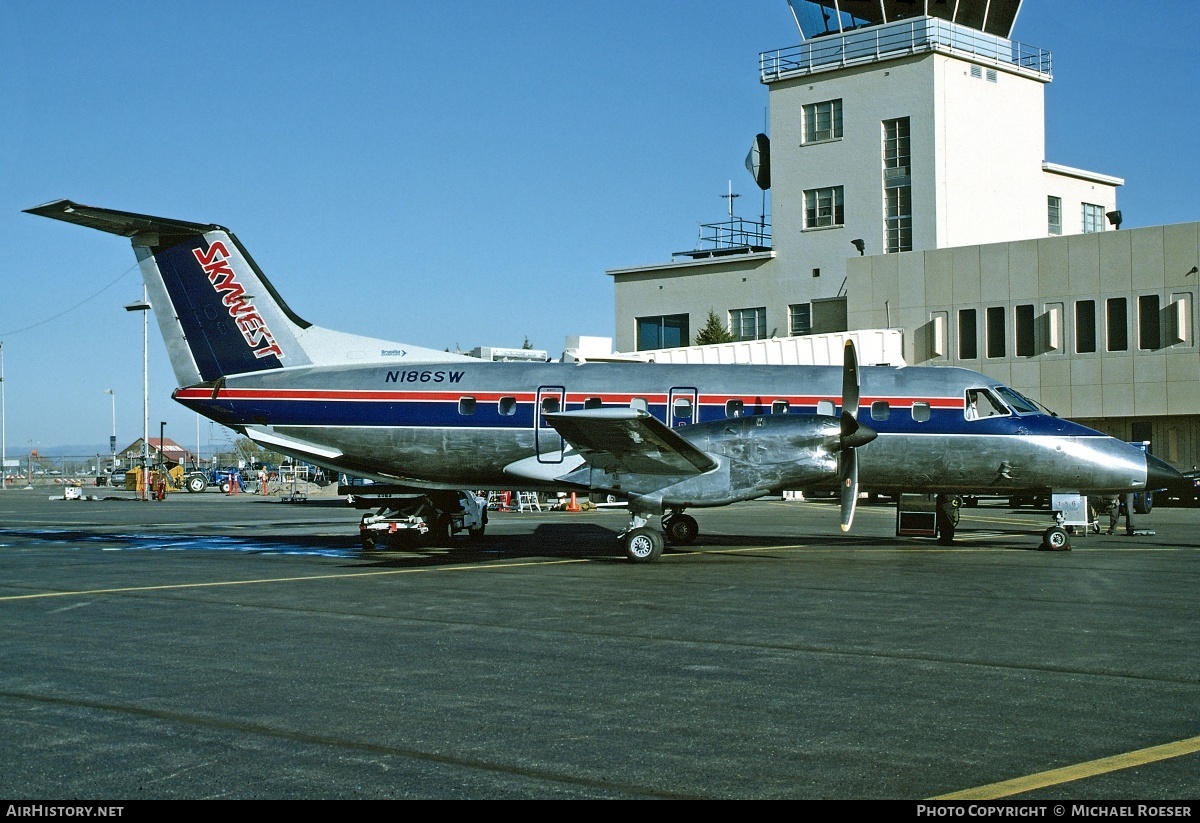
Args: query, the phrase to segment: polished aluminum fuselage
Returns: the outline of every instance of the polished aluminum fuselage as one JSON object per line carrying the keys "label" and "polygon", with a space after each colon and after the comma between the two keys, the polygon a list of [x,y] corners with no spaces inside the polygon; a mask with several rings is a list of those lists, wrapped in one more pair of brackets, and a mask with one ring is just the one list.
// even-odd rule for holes
{"label": "polished aluminum fuselage", "polygon": [[[425,488],[564,488],[562,478],[579,462],[539,411],[638,406],[672,427],[681,437],[733,466],[734,483],[760,494],[775,490],[836,484],[836,451],[821,428],[841,412],[842,368],[821,366],[503,363],[475,363],[282,369],[228,377],[218,389],[209,385],[178,390],[177,399],[202,414],[236,428],[254,427],[280,437],[280,450],[338,471]],[[857,449],[862,490],[883,493],[904,492],[999,493],[1061,491],[1119,493],[1146,487],[1146,456],[1125,442],[1040,411],[968,420],[966,391],[1000,385],[982,374],[959,368],[863,367],[858,420],[878,433],[877,439]],[[532,457],[545,468],[538,480],[516,472],[512,466]],[[689,501],[689,505],[720,505],[723,501]],[[292,441],[322,449],[287,448]]]}

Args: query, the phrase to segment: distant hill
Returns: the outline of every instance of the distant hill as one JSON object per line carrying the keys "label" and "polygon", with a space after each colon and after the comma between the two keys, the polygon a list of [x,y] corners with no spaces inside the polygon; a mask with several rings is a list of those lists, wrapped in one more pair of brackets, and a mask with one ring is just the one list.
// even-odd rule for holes
{"label": "distant hill", "polygon": [[[110,453],[108,442],[97,445],[93,444],[77,445],[45,446],[39,445],[33,446],[41,458],[53,457],[67,457],[105,455]],[[27,444],[18,449],[13,448],[15,444],[9,443],[6,449],[6,456],[11,459],[28,457],[29,453]]]}

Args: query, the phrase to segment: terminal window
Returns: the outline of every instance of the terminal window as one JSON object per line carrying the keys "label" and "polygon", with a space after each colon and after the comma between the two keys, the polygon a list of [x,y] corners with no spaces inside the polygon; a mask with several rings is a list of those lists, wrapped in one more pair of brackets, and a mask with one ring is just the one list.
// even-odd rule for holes
{"label": "terminal window", "polygon": [[1015,312],[1015,321],[1016,355],[1020,357],[1033,357],[1036,352],[1035,325],[1035,307],[1031,304],[1016,305]]}
{"label": "terminal window", "polygon": [[1005,307],[989,307],[986,311],[986,357],[991,358],[1005,358],[1006,348]]}
{"label": "terminal window", "polygon": [[1139,331],[1139,339],[1138,348],[1144,350],[1155,350],[1161,347],[1160,301],[1158,295],[1144,295],[1138,297]]}
{"label": "terminal window", "polygon": [[1128,351],[1128,327],[1126,298],[1121,298],[1111,298],[1106,301],[1107,330],[1107,343],[1106,347],[1108,351]]}
{"label": "terminal window", "polygon": [[842,99],[837,99],[803,106],[804,136],[804,142],[808,143],[838,139],[842,137]]}
{"label": "terminal window", "polygon": [[654,349],[679,347],[689,345],[689,326],[687,313],[678,315],[641,317],[636,319],[636,347],[638,351]]}
{"label": "terminal window", "polygon": [[978,358],[977,310],[973,309],[961,309],[958,314],[958,356],[960,360],[973,360]]}
{"label": "terminal window", "polygon": [[1092,300],[1081,300],[1075,303],[1075,352],[1080,353],[1094,353],[1096,349],[1096,302]]}
{"label": "terminal window", "polygon": [[804,224],[804,229],[844,225],[843,186],[806,190],[804,194],[805,213]]}
{"label": "terminal window", "polygon": [[807,335],[812,331],[811,311],[811,303],[789,304],[789,334],[793,336]]}
{"label": "terminal window", "polygon": [[1104,231],[1104,216],[1103,207],[1098,205],[1082,203],[1082,233],[1095,233]]}
{"label": "terminal window", "polygon": [[729,312],[729,324],[730,332],[736,340],[752,340],[763,339],[767,338],[766,321],[766,307],[736,309]]}

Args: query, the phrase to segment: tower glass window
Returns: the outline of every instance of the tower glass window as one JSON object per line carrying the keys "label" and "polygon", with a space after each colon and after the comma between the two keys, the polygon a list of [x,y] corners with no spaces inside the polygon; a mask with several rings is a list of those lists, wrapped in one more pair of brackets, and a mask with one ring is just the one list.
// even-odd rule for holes
{"label": "tower glass window", "polygon": [[804,142],[809,143],[842,138],[842,99],[837,99],[803,106],[804,136]]}
{"label": "tower glass window", "polygon": [[910,119],[906,117],[882,122],[882,141],[884,192],[885,250],[888,254],[912,250],[911,152],[910,143]]}
{"label": "tower glass window", "polygon": [[732,310],[729,312],[730,322],[730,331],[736,340],[750,340],[763,339],[767,337],[766,326],[766,312],[765,307],[757,307]]}
{"label": "tower glass window", "polygon": [[1104,216],[1103,207],[1098,205],[1082,203],[1082,233],[1094,233],[1104,231]]}
{"label": "tower glass window", "polygon": [[844,225],[843,187],[838,186],[826,188],[806,190],[804,194],[805,213],[804,222],[804,229]]}
{"label": "tower glass window", "polygon": [[1047,196],[1047,203],[1048,235],[1062,235],[1061,198],[1053,196]]}
{"label": "tower glass window", "polygon": [[687,313],[678,315],[642,317],[636,318],[637,351],[685,346],[689,344],[689,326]]}

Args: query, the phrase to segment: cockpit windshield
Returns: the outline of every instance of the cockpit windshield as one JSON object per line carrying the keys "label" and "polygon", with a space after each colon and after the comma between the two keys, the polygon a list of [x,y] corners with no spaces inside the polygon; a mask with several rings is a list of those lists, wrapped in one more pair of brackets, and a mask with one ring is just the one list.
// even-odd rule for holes
{"label": "cockpit windshield", "polygon": [[1041,411],[1045,410],[1034,401],[1008,387],[997,387],[994,391],[1010,406],[1019,414],[1043,412]]}

